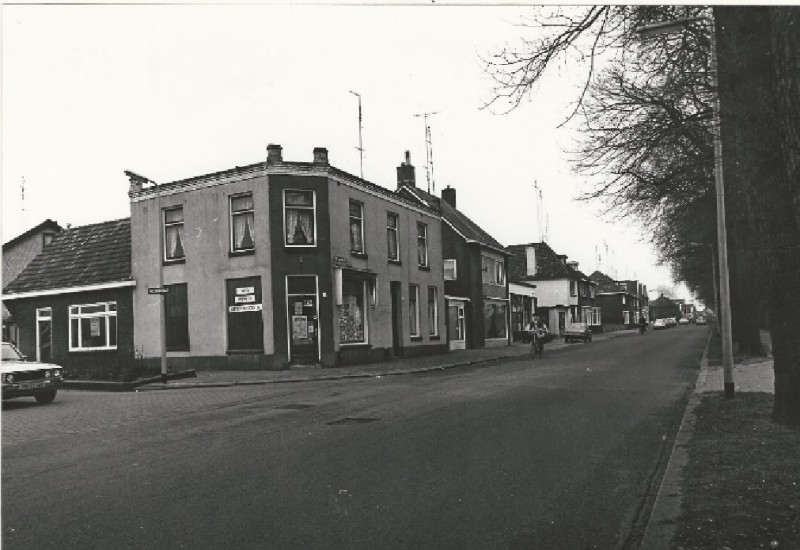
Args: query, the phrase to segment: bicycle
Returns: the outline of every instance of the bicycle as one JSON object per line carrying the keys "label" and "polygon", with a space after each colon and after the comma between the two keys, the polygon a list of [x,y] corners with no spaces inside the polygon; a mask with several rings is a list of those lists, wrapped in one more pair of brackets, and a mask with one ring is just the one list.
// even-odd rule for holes
{"label": "bicycle", "polygon": [[531,357],[535,359],[536,357],[541,358],[543,357],[544,344],[542,335],[540,335],[538,331],[534,331],[531,335],[531,339],[530,352]]}

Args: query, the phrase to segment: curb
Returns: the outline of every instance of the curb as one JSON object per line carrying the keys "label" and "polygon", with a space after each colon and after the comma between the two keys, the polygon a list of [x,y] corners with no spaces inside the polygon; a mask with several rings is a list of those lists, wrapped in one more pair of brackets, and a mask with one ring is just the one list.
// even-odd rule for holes
{"label": "curb", "polygon": [[713,333],[709,333],[700,363],[700,367],[693,391],[689,397],[667,464],[645,532],[638,550],[661,550],[669,548],[677,529],[677,519],[681,512],[683,469],[688,461],[687,447],[693,434],[696,420],[695,410],[702,400],[701,394],[706,384],[708,360],[708,348]]}

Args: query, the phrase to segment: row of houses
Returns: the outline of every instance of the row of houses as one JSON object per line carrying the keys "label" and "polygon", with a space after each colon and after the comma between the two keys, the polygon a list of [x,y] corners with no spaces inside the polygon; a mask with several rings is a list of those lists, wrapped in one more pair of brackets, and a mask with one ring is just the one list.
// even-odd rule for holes
{"label": "row of houses", "polygon": [[314,148],[312,162],[285,161],[280,145],[268,145],[266,161],[160,185],[129,170],[130,218],[57,231],[48,243],[4,289],[4,303],[13,319],[14,339],[24,354],[85,373],[159,361],[163,341],[171,368],[283,369],[293,364],[316,364],[327,367],[472,348],[508,345],[522,336],[523,329],[538,315],[557,336],[572,322],[587,322],[597,331],[636,324],[640,315],[647,316],[647,291],[638,281],[614,281],[597,271],[588,277],[544,242],[504,246],[457,208],[456,190],[448,185],[438,197],[418,187],[408,151],[397,169],[396,189],[388,189],[333,167],[324,148]]}

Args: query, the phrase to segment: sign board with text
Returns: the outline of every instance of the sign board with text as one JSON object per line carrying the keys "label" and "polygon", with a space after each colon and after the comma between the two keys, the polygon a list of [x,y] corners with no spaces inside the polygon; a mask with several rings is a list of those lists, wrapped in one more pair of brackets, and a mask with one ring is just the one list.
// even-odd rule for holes
{"label": "sign board with text", "polygon": [[149,287],[148,290],[148,294],[152,295],[163,294],[168,294],[169,292],[169,288],[165,287]]}
{"label": "sign board with text", "polygon": [[249,312],[262,311],[263,307],[262,304],[249,304],[245,305],[241,305],[229,306],[229,312],[232,313],[245,312]]}

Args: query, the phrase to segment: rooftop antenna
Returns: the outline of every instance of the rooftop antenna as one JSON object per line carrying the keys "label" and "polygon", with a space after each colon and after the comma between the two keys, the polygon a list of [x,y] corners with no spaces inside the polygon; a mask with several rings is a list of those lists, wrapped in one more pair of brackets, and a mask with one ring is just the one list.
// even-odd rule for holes
{"label": "rooftop antenna", "polygon": [[25,211],[25,178],[23,175],[21,178],[20,190],[21,188],[21,196],[22,212],[24,215]]}
{"label": "rooftop antenna", "polygon": [[364,176],[363,171],[363,151],[364,153],[362,137],[363,127],[362,107],[361,100],[361,95],[357,92],[350,90],[350,93],[358,97],[358,110],[359,132],[359,145],[356,149],[360,152],[360,176],[362,180]]}
{"label": "rooftop antenna", "polygon": [[549,228],[549,214],[546,215],[545,230],[544,235],[543,242],[547,242],[548,238]]}
{"label": "rooftop antenna", "polygon": [[432,140],[430,126],[428,123],[428,117],[441,113],[437,111],[438,112],[426,112],[413,115],[416,117],[423,117],[425,126],[426,158],[427,162],[426,169],[427,181],[428,187],[427,192],[435,194],[435,182],[433,176],[433,163]]}
{"label": "rooftop antenna", "polygon": [[536,209],[539,241],[543,240],[542,212],[543,208],[543,204],[542,191],[539,185],[537,180],[534,180],[534,197],[536,201],[536,199],[538,194],[538,200],[536,203]]}

